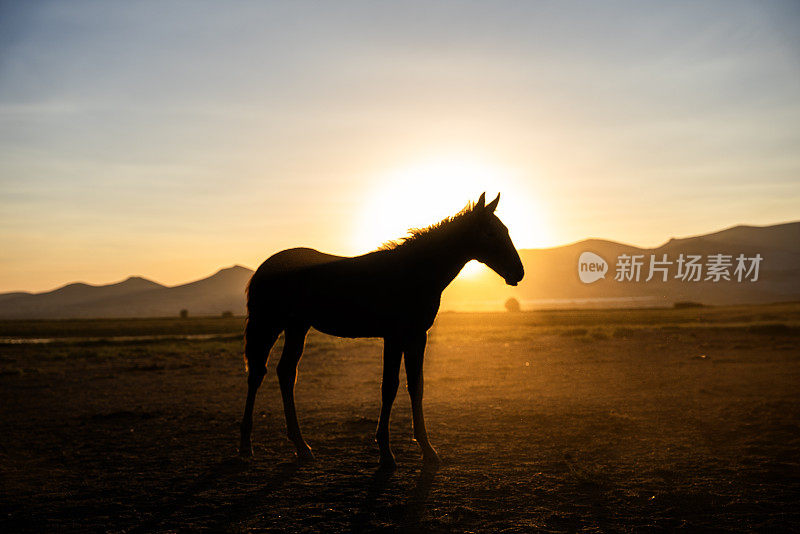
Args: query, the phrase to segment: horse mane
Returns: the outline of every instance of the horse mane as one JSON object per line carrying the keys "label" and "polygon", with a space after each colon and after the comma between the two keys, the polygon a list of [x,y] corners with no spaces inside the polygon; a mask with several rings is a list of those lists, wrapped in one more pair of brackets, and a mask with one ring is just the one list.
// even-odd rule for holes
{"label": "horse mane", "polygon": [[450,233],[456,228],[474,212],[475,204],[470,201],[461,211],[438,222],[423,228],[409,228],[407,236],[397,239],[388,241],[381,245],[378,250],[383,251],[389,251],[432,242],[437,241]]}

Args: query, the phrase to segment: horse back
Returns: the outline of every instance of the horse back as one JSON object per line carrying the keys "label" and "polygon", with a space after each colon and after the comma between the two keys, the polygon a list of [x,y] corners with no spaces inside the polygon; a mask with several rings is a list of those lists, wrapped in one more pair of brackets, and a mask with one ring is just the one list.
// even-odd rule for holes
{"label": "horse back", "polygon": [[295,272],[310,267],[334,262],[345,259],[345,257],[323,253],[311,248],[292,248],[277,253],[265,260],[253,276],[261,278]]}
{"label": "horse back", "polygon": [[247,286],[248,304],[251,297],[262,287],[282,278],[290,277],[311,267],[331,263],[345,259],[344,257],[323,253],[311,248],[298,247],[284,250],[273,255],[263,262],[252,276]]}

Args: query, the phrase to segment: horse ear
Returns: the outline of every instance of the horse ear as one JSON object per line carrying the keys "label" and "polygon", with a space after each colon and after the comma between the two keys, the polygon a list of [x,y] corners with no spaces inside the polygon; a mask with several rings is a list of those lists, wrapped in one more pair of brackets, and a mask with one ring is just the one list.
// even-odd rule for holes
{"label": "horse ear", "polygon": [[486,206],[486,211],[489,213],[493,213],[495,210],[498,204],[500,196],[500,193],[498,193],[497,197],[491,202]]}
{"label": "horse ear", "polygon": [[473,208],[477,211],[483,210],[485,207],[485,193],[486,192],[482,193],[479,199]]}

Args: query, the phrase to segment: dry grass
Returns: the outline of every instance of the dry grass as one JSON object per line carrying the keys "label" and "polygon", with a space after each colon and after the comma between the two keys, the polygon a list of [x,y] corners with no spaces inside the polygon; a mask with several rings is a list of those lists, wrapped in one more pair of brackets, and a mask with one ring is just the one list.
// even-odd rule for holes
{"label": "dry grass", "polygon": [[[429,431],[446,463],[436,472],[422,470],[411,436],[408,397],[399,395],[393,418],[393,440],[400,467],[392,476],[376,473],[377,454],[372,438],[379,408],[380,341],[336,339],[311,333],[296,392],[302,427],[319,460],[313,465],[295,466],[291,446],[285,439],[273,357],[257,406],[254,461],[246,465],[234,459],[244,385],[240,339],[61,342],[50,345],[0,345],[0,401],[3,405],[0,450],[0,529],[7,531],[348,531],[478,532],[692,530],[764,531],[800,529],[800,335],[800,304],[753,307],[492,314],[442,314],[430,336],[426,365],[426,407]],[[235,334],[234,319],[189,320],[175,333],[175,323],[117,321],[122,335],[204,333]],[[2,323],[2,336],[60,337],[64,323]],[[113,336],[112,326],[81,321],[69,324],[74,337]]]}

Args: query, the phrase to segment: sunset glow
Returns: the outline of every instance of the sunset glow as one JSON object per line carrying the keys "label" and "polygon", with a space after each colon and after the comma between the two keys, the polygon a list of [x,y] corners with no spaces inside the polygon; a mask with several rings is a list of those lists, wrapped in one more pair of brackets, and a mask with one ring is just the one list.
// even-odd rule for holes
{"label": "sunset glow", "polygon": [[[498,192],[502,195],[497,214],[509,228],[512,238],[519,247],[534,247],[547,239],[546,214],[539,203],[529,201],[534,197],[530,185],[534,180],[526,180],[500,165],[467,156],[454,156],[432,159],[397,168],[375,178],[373,186],[368,191],[354,234],[354,244],[361,249],[372,249],[389,240],[403,237],[409,229],[425,227],[457,213],[469,202],[475,202],[484,191],[490,201]],[[466,272],[477,271],[471,264]]]}
{"label": "sunset glow", "polygon": [[559,246],[594,236],[646,247],[739,224],[771,225],[798,218],[798,107],[797,46],[781,35],[794,35],[793,12],[786,6],[666,3],[651,8],[553,3],[252,3],[229,9],[208,2],[190,12],[179,3],[165,3],[155,18],[148,3],[73,2],[10,2],[0,17],[0,34],[4,35],[0,66],[0,291],[47,291],[75,280],[102,285],[138,275],[170,285],[204,277],[224,266],[239,264],[252,268],[282,248],[306,246],[341,255],[361,254],[452,214],[480,196],[502,194],[498,212],[518,248]]}

